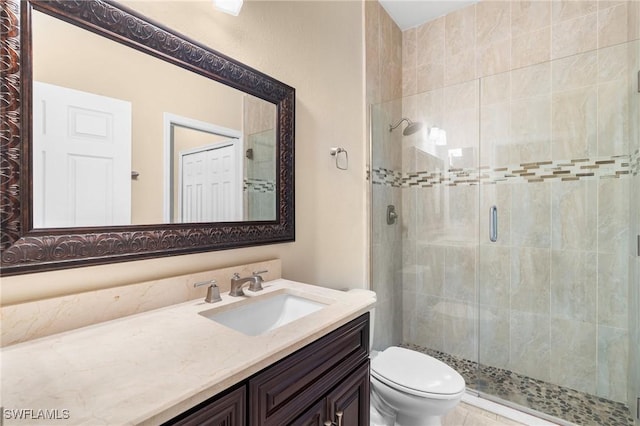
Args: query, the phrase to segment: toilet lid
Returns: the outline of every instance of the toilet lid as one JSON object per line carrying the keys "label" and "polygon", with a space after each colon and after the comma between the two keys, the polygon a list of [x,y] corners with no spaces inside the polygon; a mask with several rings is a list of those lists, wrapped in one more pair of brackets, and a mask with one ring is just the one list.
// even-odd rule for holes
{"label": "toilet lid", "polygon": [[404,389],[410,393],[419,394],[423,393],[441,395],[452,395],[460,393],[465,390],[465,382],[462,376],[446,364],[430,356],[408,349],[397,347],[389,347],[371,361],[371,372],[376,378],[393,386],[397,386]]}

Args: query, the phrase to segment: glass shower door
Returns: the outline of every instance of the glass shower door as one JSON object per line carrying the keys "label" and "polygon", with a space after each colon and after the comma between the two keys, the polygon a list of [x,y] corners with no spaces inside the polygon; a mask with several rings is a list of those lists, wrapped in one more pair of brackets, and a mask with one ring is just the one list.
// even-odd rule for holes
{"label": "glass shower door", "polygon": [[[581,424],[599,423],[579,416],[596,406],[615,417],[611,424],[633,424],[628,407],[634,411],[640,391],[640,305],[640,269],[636,236],[640,234],[640,95],[637,91],[640,52],[638,40],[582,53],[412,95],[371,107],[371,202],[372,206],[371,277],[378,299],[375,342],[379,349],[399,343],[443,360],[463,374],[469,387],[483,395]],[[404,125],[390,132],[389,125],[403,118],[424,123],[421,132],[403,135]],[[398,219],[387,223],[388,206],[394,206]]]}
{"label": "glass shower door", "polygon": [[[370,259],[372,288],[377,294],[376,314],[373,341],[375,350],[380,350],[402,343],[402,254],[402,184],[402,128],[395,132],[389,132],[389,125],[402,117],[402,103],[400,99],[370,106],[371,155],[369,176],[371,192],[371,226]],[[394,219],[390,211],[400,216]]]}
{"label": "glass shower door", "polygon": [[634,380],[629,371],[637,357],[636,313],[638,300],[632,297],[633,262],[638,260],[630,256],[632,221],[639,210],[631,204],[638,197],[637,164],[637,81],[638,41],[608,47],[481,78],[479,104],[480,153],[479,157],[480,203],[478,274],[478,388],[479,392],[579,423],[587,422],[576,407],[570,412],[552,401],[568,394],[574,401],[599,404],[596,396],[609,400],[620,417]]}
{"label": "glass shower door", "polygon": [[[629,301],[629,375],[630,381],[628,389],[628,404],[635,421],[636,426],[640,426],[640,40],[629,44],[630,93],[629,120],[630,147],[629,151],[630,157],[631,193],[630,204],[630,242],[629,259],[630,269],[629,278],[630,282]],[[637,74],[637,80],[633,79]]]}
{"label": "glass shower door", "polygon": [[[383,348],[391,344],[403,344],[441,359],[472,374],[476,355],[476,265],[478,241],[478,186],[474,176],[478,159],[478,80],[436,89],[373,106],[371,110],[372,154],[371,164],[372,198],[372,226],[371,259],[373,288],[378,294],[376,317],[375,344]],[[390,131],[390,125],[403,117],[422,124],[420,131],[408,134],[403,126]],[[390,205],[394,206],[399,218],[394,224],[386,221],[386,212]]]}

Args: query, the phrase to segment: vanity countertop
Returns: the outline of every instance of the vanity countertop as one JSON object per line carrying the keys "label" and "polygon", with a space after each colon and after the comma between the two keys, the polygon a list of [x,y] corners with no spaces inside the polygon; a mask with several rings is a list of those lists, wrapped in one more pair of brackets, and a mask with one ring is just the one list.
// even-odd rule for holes
{"label": "vanity countertop", "polygon": [[[290,291],[330,304],[319,311],[259,336],[247,336],[201,316],[199,312],[239,302],[243,299],[222,295],[223,301],[211,305],[199,299],[50,336],[3,348],[1,354],[1,404],[5,410],[18,410],[34,419],[39,415],[53,415],[62,420],[53,421],[62,424],[158,424],[173,417],[237,383],[363,314],[371,308],[376,300],[359,292],[351,293],[280,279],[264,283],[264,291],[254,294],[247,291],[247,297],[257,297],[271,292]],[[35,422],[13,420],[4,414],[4,424],[27,424]]]}

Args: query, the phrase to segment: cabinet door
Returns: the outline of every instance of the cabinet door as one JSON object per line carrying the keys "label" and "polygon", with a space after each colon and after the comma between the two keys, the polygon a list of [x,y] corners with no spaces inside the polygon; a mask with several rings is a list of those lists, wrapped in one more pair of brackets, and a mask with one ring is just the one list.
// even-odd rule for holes
{"label": "cabinet door", "polygon": [[[369,417],[370,411],[369,403],[370,399],[369,360],[367,360],[359,367],[346,379],[331,392],[326,397],[328,413],[328,419],[333,421],[341,426],[368,426],[370,421]],[[337,412],[342,412],[341,422],[338,421]]]}
{"label": "cabinet door", "polygon": [[283,426],[291,423],[321,398],[341,383],[368,358],[369,326],[369,314],[367,313],[308,345],[281,361],[259,373],[249,380],[249,426]]}
{"label": "cabinet door", "polygon": [[246,426],[246,420],[245,416],[246,406],[246,387],[244,386],[232,392],[219,398],[204,403],[198,406],[181,416],[163,425],[198,426]]}
{"label": "cabinet door", "polygon": [[326,411],[325,406],[325,399],[321,399],[314,405],[306,411],[288,426],[323,426]]}

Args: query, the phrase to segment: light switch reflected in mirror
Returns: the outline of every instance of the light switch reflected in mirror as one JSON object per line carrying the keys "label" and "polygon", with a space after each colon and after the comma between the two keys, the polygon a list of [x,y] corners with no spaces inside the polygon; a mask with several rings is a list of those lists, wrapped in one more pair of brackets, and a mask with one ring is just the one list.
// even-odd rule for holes
{"label": "light switch reflected in mirror", "polygon": [[[34,228],[43,228],[207,222],[268,221],[276,220],[276,105],[167,63],[34,10],[32,17],[34,98],[33,127],[33,178]],[[206,125],[204,129],[177,123],[171,124],[167,149],[166,114]],[[233,129],[232,134],[214,130]],[[134,169],[139,175],[132,179]]]}

